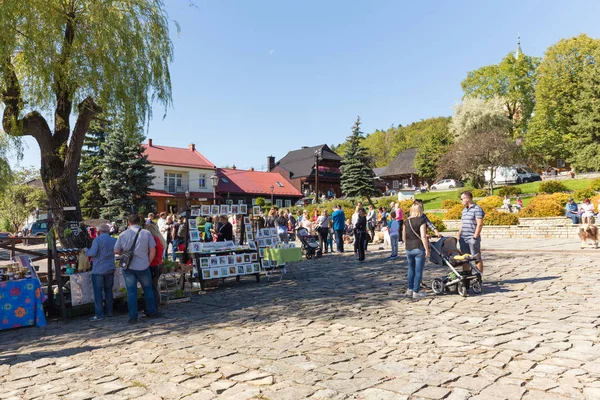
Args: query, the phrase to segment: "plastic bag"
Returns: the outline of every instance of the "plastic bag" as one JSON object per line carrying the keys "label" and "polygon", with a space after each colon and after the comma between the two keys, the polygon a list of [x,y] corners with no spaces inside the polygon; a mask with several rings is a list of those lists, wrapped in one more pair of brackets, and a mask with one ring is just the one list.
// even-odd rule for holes
{"label": "plastic bag", "polygon": [[91,269],[91,265],[90,264],[89,259],[86,255],[84,250],[81,250],[78,259],[78,271],[81,272],[87,271]]}

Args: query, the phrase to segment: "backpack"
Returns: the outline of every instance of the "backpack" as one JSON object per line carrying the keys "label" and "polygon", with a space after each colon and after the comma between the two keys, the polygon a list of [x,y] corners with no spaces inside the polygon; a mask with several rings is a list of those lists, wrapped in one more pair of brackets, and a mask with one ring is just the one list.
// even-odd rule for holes
{"label": "backpack", "polygon": [[187,227],[185,223],[181,223],[178,228],[177,235],[178,238],[185,239],[187,234]]}

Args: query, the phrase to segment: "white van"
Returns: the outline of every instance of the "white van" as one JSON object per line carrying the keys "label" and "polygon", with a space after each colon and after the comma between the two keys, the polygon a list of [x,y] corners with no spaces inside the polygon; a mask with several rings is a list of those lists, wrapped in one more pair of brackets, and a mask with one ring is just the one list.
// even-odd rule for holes
{"label": "white van", "polygon": [[[541,176],[533,171],[529,167],[522,165],[516,165],[512,166],[503,166],[495,168],[494,180],[494,184],[517,184],[537,181],[541,181]],[[491,178],[491,170],[489,169],[484,172],[484,178],[486,182],[489,182]]]}

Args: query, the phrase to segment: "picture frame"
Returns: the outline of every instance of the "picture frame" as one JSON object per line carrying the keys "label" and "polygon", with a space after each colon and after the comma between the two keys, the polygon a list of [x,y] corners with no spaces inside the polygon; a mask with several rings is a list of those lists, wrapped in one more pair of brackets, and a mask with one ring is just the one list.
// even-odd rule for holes
{"label": "picture frame", "polygon": [[233,265],[228,267],[229,269],[229,276],[232,276],[237,274],[237,269],[235,265]]}
{"label": "picture frame", "polygon": [[258,254],[256,253],[251,253],[251,261],[254,262],[258,261]]}
{"label": "picture frame", "polygon": [[243,255],[239,254],[235,256],[235,260],[236,264],[240,264],[243,263]]}
{"label": "picture frame", "polygon": [[211,273],[211,278],[219,278],[220,276],[220,268],[212,268],[210,269]]}
{"label": "picture frame", "polygon": [[238,265],[236,266],[237,268],[237,274],[241,275],[245,274],[245,272],[244,265]]}
{"label": "picture frame", "polygon": [[[247,225],[251,224],[251,220],[250,217],[246,216],[244,217],[243,218],[243,223],[246,225]],[[246,227],[246,229],[248,229],[247,226]]]}
{"label": "picture frame", "polygon": [[239,207],[239,213],[244,215],[248,214],[248,209],[246,204],[240,204]]}
{"label": "picture frame", "polygon": [[229,276],[229,267],[225,266],[220,268],[220,277],[225,277]]}
{"label": "picture frame", "polygon": [[247,274],[251,274],[253,273],[253,269],[252,264],[245,264],[245,273]]}
{"label": "picture frame", "polygon": [[209,258],[209,263],[211,268],[213,267],[217,267],[219,262],[218,257],[214,256]]}
{"label": "picture frame", "polygon": [[198,224],[196,219],[195,218],[193,219],[189,219],[188,224],[189,222],[189,229],[192,230],[198,230]]}
{"label": "picture frame", "polygon": [[264,237],[268,237],[272,234],[270,234],[270,229],[268,228],[263,228],[262,230],[262,234]]}
{"label": "picture frame", "polygon": [[265,240],[265,246],[268,246],[269,247],[273,245],[273,243],[272,238],[269,237],[263,240]]}
{"label": "picture frame", "polygon": [[244,259],[243,263],[250,263],[251,261],[251,255],[248,253],[247,253],[243,255]]}
{"label": "picture frame", "polygon": [[[249,241],[248,243],[248,247],[253,250],[256,250],[257,249],[256,244],[254,241]],[[255,252],[254,254],[256,254]]]}
{"label": "picture frame", "polygon": [[240,214],[239,213],[239,205],[231,205],[231,214],[236,215]]}
{"label": "picture frame", "polygon": [[203,269],[202,272],[202,278],[205,279],[210,279],[211,277],[211,269]]}
{"label": "picture frame", "polygon": [[192,207],[190,211],[190,216],[195,217],[200,215],[200,209],[197,207]]}
{"label": "picture frame", "polygon": [[209,258],[207,257],[204,257],[200,258],[200,264],[201,268],[208,268],[209,266]]}
{"label": "picture frame", "polygon": [[263,269],[267,269],[271,268],[271,261],[269,260],[262,260],[262,267]]}
{"label": "picture frame", "polygon": [[253,270],[253,272],[256,273],[260,273],[261,271],[261,267],[259,263],[254,263],[252,264]]}
{"label": "picture frame", "polygon": [[199,253],[202,251],[202,247],[201,242],[193,242],[189,244],[189,249],[188,249],[190,253]]}
{"label": "picture frame", "polygon": [[226,256],[219,256],[218,259],[219,259],[218,264],[221,265],[227,265],[228,263],[228,257]]}
{"label": "picture frame", "polygon": [[211,211],[210,213],[214,216],[216,216],[220,214],[220,209],[219,205],[212,205],[211,207]]}
{"label": "picture frame", "polygon": [[211,206],[209,205],[202,205],[201,208],[200,214],[203,216],[210,216],[211,214]]}
{"label": "picture frame", "polygon": [[261,249],[262,248],[266,246],[265,239],[258,239],[258,245]]}
{"label": "picture frame", "polygon": [[200,234],[198,230],[190,230],[189,235],[190,233],[190,241],[194,242],[198,242],[200,239]]}
{"label": "picture frame", "polygon": [[263,258],[264,256],[264,248],[262,247],[261,246],[258,250],[260,258]]}
{"label": "picture frame", "polygon": [[251,232],[247,232],[246,235],[246,240],[251,241],[255,240],[254,239],[254,234]]}
{"label": "picture frame", "polygon": [[257,216],[260,215],[261,210],[260,206],[253,206],[253,215]]}
{"label": "picture frame", "polygon": [[226,204],[222,204],[224,205],[220,205],[220,214],[223,215],[229,215],[230,213],[230,206]]}
{"label": "picture frame", "polygon": [[230,265],[234,265],[235,263],[235,256],[233,255],[228,255],[227,258],[227,264]]}
{"label": "picture frame", "polygon": [[277,229],[278,228],[271,227],[273,228],[269,228],[270,232],[270,235],[273,236],[278,236]]}
{"label": "picture frame", "polygon": [[245,224],[244,223],[246,232],[253,232],[252,225],[250,224]]}

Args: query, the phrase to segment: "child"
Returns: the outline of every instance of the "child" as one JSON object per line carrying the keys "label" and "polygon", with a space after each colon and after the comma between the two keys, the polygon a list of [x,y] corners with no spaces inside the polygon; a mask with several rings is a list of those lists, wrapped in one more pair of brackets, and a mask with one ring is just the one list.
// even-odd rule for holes
{"label": "child", "polygon": [[399,231],[399,223],[396,217],[396,211],[392,211],[390,215],[391,217],[390,221],[388,225],[390,237],[391,249],[391,254],[390,259],[394,259],[394,258],[398,257],[398,253]]}
{"label": "child", "polygon": [[331,219],[329,222],[328,234],[327,241],[327,246],[330,250],[331,253],[333,253],[333,241],[334,233],[333,226],[333,222]]}

